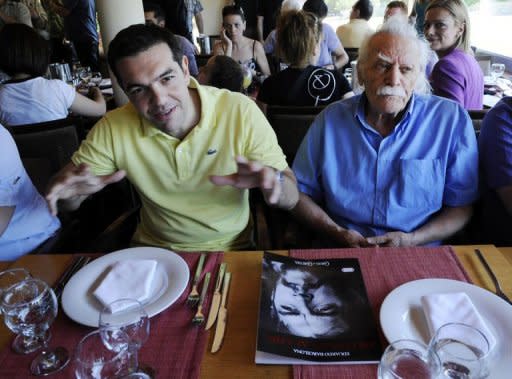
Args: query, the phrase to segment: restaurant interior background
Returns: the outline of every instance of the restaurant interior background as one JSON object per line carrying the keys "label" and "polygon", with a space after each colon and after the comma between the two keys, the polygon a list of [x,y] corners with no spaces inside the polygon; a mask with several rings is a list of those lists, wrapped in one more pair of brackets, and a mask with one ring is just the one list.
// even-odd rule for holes
{"label": "restaurant interior background", "polygon": [[[508,38],[512,33],[512,0],[464,0],[470,10],[471,26],[471,38],[472,44],[476,49],[476,54],[483,59],[487,59],[492,63],[505,63],[507,73],[512,72],[512,44]],[[227,0],[203,0],[204,13],[203,17],[205,25],[205,34],[212,35],[218,35],[221,21],[221,10],[224,5],[233,1]],[[340,25],[348,22],[350,11],[356,0],[325,0],[329,10],[329,14],[325,21],[335,29]],[[247,17],[247,26],[246,35],[252,38],[256,37],[256,0],[239,0],[236,2],[243,7]],[[374,7],[373,17],[369,20],[374,29],[382,23],[385,6],[391,0],[372,0]],[[415,0],[407,0],[410,10]]]}

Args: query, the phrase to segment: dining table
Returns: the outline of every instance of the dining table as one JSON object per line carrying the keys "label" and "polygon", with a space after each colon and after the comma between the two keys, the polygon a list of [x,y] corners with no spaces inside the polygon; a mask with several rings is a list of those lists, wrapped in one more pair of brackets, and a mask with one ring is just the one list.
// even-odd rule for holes
{"label": "dining table", "polygon": [[[227,302],[228,310],[226,332],[221,349],[216,353],[211,353],[210,349],[214,336],[214,327],[209,333],[206,347],[200,363],[200,378],[217,379],[229,377],[249,379],[264,378],[294,378],[294,367],[290,365],[262,365],[254,363],[256,342],[260,284],[263,251],[240,251],[236,252],[224,252],[222,258],[232,275],[231,284]],[[470,281],[475,285],[494,292],[492,281],[473,250],[480,249],[499,280],[505,293],[512,299],[512,248],[498,248],[493,245],[466,245],[450,247]],[[23,267],[30,271],[33,276],[40,278],[50,284],[55,283],[73,260],[75,254],[49,254],[45,255],[27,255],[14,262],[0,262],[0,271],[8,268]],[[9,348],[13,335],[2,322],[0,329],[0,350]],[[288,255],[289,251],[272,251],[279,254]],[[59,318],[67,317],[59,308]],[[27,378],[31,377],[27,369]],[[151,333],[159,333],[153,329]]]}

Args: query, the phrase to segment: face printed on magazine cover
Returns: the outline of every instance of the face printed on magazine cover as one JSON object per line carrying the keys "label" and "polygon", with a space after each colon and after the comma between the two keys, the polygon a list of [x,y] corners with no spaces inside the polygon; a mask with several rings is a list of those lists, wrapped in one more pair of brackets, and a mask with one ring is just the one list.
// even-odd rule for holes
{"label": "face printed on magazine cover", "polygon": [[319,338],[330,338],[346,332],[348,326],[343,316],[343,301],[335,291],[333,287],[319,279],[311,273],[297,269],[289,269],[281,272],[281,276],[276,285],[273,300],[273,304],[280,322],[293,335],[302,337]]}

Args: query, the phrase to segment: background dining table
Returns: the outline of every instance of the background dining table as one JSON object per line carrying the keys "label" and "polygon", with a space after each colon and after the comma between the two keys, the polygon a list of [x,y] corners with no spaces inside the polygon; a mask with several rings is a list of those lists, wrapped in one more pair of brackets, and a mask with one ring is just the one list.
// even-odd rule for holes
{"label": "background dining table", "polygon": [[[227,330],[221,350],[215,354],[210,353],[210,347],[215,333],[210,333],[208,345],[201,362],[200,378],[237,378],[293,378],[293,366],[281,365],[255,365],[254,360],[256,340],[261,266],[263,251],[224,252],[224,260],[233,276],[228,299],[228,307]],[[505,293],[512,298],[512,248],[497,248],[491,245],[452,246],[457,257],[473,283],[490,291],[495,291],[492,282],[473,251],[478,247],[482,252],[500,281]],[[60,254],[58,255],[27,255],[12,263],[0,262],[0,270],[17,267],[23,267],[29,270],[33,276],[41,278],[51,284],[55,283],[71,262],[74,254]],[[13,336],[2,323],[0,327],[0,348],[6,348]],[[66,317],[61,311],[58,317]],[[288,251],[281,251],[280,254],[288,254]],[[30,376],[27,369],[27,378]]]}

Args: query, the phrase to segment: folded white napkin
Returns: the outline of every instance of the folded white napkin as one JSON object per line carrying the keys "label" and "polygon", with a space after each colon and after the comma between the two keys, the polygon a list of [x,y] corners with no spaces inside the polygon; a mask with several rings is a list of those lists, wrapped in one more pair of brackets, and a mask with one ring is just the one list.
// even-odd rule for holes
{"label": "folded white napkin", "polygon": [[441,326],[448,323],[463,323],[474,327],[482,332],[488,340],[490,349],[492,349],[496,343],[496,339],[489,329],[478,311],[466,293],[460,292],[452,293],[439,293],[426,295],[421,297],[421,301],[428,325],[431,336],[432,337]]}
{"label": "folded white napkin", "polygon": [[[136,259],[132,260],[125,260],[116,262],[112,265],[110,270],[100,284],[93,293],[96,298],[105,306],[107,306],[114,301],[125,298],[134,299],[143,302],[148,299],[151,293],[152,283],[154,278],[157,265],[157,261],[153,260],[143,260]],[[118,306],[117,303],[114,310],[111,306],[110,312],[114,313],[123,310],[127,306],[120,302]]]}

